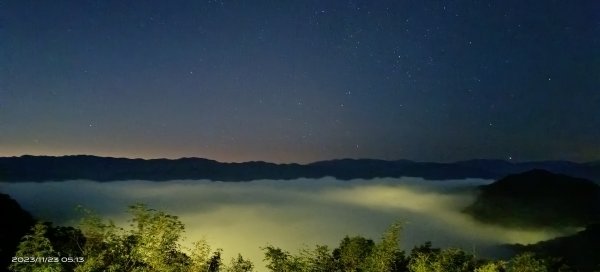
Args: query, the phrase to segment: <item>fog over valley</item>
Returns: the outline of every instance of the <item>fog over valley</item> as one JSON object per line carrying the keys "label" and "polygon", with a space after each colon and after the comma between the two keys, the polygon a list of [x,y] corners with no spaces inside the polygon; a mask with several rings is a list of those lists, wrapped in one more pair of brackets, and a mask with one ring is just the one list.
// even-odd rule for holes
{"label": "fog over valley", "polygon": [[77,225],[81,214],[74,209],[78,204],[93,210],[103,217],[113,219],[119,225],[128,226],[127,206],[136,203],[146,203],[149,207],[178,216],[186,226],[184,245],[200,239],[206,239],[214,248],[223,248],[225,261],[240,253],[257,263],[262,261],[263,253],[259,248],[271,244],[295,252],[301,248],[324,243],[334,248],[345,235],[361,235],[378,240],[382,232],[392,223],[398,221],[403,222],[404,228],[401,243],[405,250],[428,241],[439,247],[460,247],[479,256],[501,256],[505,253],[496,246],[507,243],[532,243],[562,235],[556,232],[511,229],[479,223],[460,211],[474,200],[476,186],[492,183],[491,180],[474,179],[442,181],[429,181],[418,178],[386,178],[367,180],[340,181],[332,178],[300,179],[288,181],[274,180],[263,180],[248,182],[218,182],[191,180],[176,180],[167,182],[127,181],[104,183],[80,180],[60,182],[32,183],[0,183],[0,191],[10,195],[35,216],[59,225]]}

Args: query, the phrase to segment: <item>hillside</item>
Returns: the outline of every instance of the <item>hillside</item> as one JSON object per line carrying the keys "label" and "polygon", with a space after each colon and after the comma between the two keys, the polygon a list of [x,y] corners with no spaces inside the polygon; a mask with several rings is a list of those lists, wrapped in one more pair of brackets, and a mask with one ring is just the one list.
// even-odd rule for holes
{"label": "hillside", "polygon": [[543,228],[582,227],[600,221],[600,186],[588,180],[553,173],[543,170],[533,170],[524,173],[507,176],[489,185],[481,186],[481,190],[475,202],[464,210],[469,214],[483,222],[514,227]]}
{"label": "hillside", "polygon": [[556,238],[551,240],[541,242],[531,245],[512,245],[510,247],[518,252],[536,252],[542,256],[554,258],[580,271],[596,271],[600,270],[600,224],[589,225],[585,230],[570,236]]}
{"label": "hillside", "polygon": [[0,193],[0,266],[0,270],[5,267],[11,262],[11,258],[14,254],[21,238],[34,224],[34,219],[29,213],[22,209],[18,203],[8,195]]}

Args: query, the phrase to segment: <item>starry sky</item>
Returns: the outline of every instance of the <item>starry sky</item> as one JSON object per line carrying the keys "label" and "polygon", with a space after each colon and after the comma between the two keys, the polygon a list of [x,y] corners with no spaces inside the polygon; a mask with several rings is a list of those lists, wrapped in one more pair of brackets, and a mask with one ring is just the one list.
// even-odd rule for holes
{"label": "starry sky", "polygon": [[522,1],[408,1],[226,1],[58,1],[0,0],[0,156],[90,154],[94,155],[151,158],[205,157],[222,161],[265,160],[275,162],[305,162],[337,158],[405,159],[442,162],[478,158],[514,160],[558,160],[590,161],[600,159],[600,1]]}

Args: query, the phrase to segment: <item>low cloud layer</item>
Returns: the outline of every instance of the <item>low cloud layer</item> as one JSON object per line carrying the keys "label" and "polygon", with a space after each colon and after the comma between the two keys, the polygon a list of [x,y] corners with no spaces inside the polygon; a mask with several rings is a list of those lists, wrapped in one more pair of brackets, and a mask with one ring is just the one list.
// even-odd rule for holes
{"label": "low cloud layer", "polygon": [[475,186],[490,183],[486,180],[430,181],[414,178],[338,181],[329,177],[317,180],[303,179],[288,181],[258,181],[238,183],[201,181],[178,181],[162,182],[130,181],[103,183],[84,181],[74,181],[47,183],[10,183],[0,184],[0,191],[10,194],[36,216],[61,224],[76,224],[79,216],[73,207],[80,205],[90,208],[122,225],[127,225],[127,205],[139,202],[145,203],[151,207],[179,216],[186,226],[186,244],[199,239],[205,239],[214,247],[223,248],[227,260],[239,252],[259,263],[264,258],[259,248],[270,243],[291,251],[317,244],[326,244],[334,248],[345,235],[361,235],[375,239],[392,223],[398,221],[404,222],[404,229],[401,243],[405,249],[431,240],[435,246],[455,246],[485,256],[502,254],[493,246],[502,243],[531,243],[555,237],[560,233],[508,229],[479,223],[459,211],[473,200]]}

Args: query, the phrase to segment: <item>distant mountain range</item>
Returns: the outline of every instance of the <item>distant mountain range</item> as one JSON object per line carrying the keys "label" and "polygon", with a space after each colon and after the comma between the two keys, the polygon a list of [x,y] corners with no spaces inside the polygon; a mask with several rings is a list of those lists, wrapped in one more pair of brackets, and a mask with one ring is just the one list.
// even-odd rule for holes
{"label": "distant mountain range", "polygon": [[545,161],[516,163],[500,160],[473,160],[450,163],[420,162],[405,160],[392,161],[368,159],[346,159],[322,161],[306,164],[279,164],[257,161],[238,163],[225,163],[207,159],[197,158],[165,159],[133,159],[79,155],[58,157],[42,156],[0,157],[0,181],[9,182],[36,181],[35,182],[81,179],[99,181],[136,180],[164,181],[179,179],[204,179],[218,181],[247,181],[263,179],[274,179],[319,178],[329,176],[342,180],[357,179],[367,179],[379,177],[419,177],[431,180],[442,180],[472,178],[497,179],[509,175],[535,169],[543,169],[553,172],[600,182],[600,166],[597,162],[585,163],[578,163],[566,161]]}

